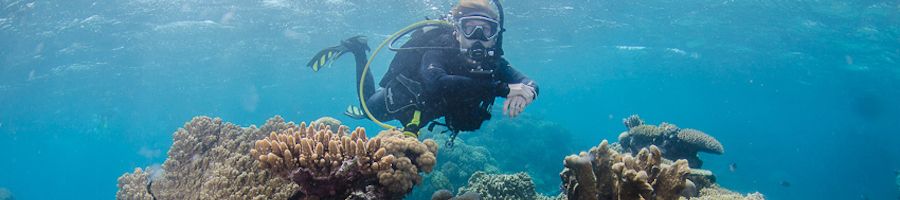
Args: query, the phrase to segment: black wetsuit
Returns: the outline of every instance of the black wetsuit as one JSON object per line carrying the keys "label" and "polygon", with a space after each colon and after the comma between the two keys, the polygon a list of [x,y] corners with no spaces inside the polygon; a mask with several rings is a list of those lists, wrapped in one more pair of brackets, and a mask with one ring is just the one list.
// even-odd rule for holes
{"label": "black wetsuit", "polygon": [[[536,83],[523,74],[511,67],[505,59],[501,58],[492,59],[481,64],[480,70],[475,70],[479,65],[469,62],[459,51],[437,50],[426,50],[421,57],[421,64],[412,77],[404,77],[421,86],[417,100],[389,91],[406,91],[402,84],[391,84],[394,80],[382,81],[384,88],[376,90],[371,72],[362,73],[366,60],[365,51],[354,51],[357,65],[357,80],[362,76],[366,76],[365,81],[362,85],[367,106],[372,115],[380,121],[398,120],[406,126],[412,119],[413,113],[417,110],[421,111],[421,124],[417,127],[405,127],[405,130],[414,132],[423,127],[429,122],[445,116],[445,122],[454,131],[472,131],[478,129],[483,122],[490,119],[490,108],[496,97],[506,97],[509,92],[508,84],[523,83],[537,88]],[[389,104],[394,104],[415,101],[416,106],[402,109],[391,110]]]}

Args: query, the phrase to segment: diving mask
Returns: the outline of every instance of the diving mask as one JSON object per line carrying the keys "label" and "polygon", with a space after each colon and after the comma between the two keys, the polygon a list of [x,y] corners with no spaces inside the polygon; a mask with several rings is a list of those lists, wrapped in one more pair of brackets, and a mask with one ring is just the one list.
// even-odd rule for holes
{"label": "diving mask", "polygon": [[474,40],[489,41],[495,39],[499,34],[499,22],[491,18],[482,16],[476,16],[470,16],[462,17],[457,20],[457,27],[460,32],[464,35],[466,39]]}

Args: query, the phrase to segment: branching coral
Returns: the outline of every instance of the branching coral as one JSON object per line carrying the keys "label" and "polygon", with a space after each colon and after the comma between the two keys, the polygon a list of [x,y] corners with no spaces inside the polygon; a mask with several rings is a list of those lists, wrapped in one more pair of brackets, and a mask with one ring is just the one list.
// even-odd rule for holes
{"label": "branching coral", "polygon": [[665,200],[678,199],[686,184],[686,175],[691,171],[686,160],[679,160],[670,165],[663,163],[661,150],[655,146],[641,149],[635,158],[628,154],[621,154],[609,148],[608,142],[604,140],[599,146],[591,148],[589,152],[582,152],[578,155],[572,155],[565,158],[564,163],[565,169],[560,173],[565,191],[569,199],[587,200],[600,199],[619,199],[623,200],[638,199],[650,199]]}
{"label": "branching coral", "polygon": [[283,130],[296,125],[285,123],[281,117],[277,116],[267,121],[261,128],[252,127],[245,128],[229,123],[224,123],[220,118],[196,117],[174,133],[173,144],[168,153],[168,158],[162,166],[158,176],[151,176],[147,169],[137,169],[132,173],[127,173],[119,177],[117,199],[287,199],[298,186],[257,168],[258,162],[248,154],[255,139],[263,138],[266,133]]}
{"label": "branching coral", "polygon": [[154,198],[148,189],[151,188],[146,184],[139,184],[142,183],[150,183],[150,174],[144,171],[140,168],[136,168],[133,173],[121,176],[118,180],[118,184],[119,190],[117,193],[117,199],[140,200],[150,200],[154,199]]}
{"label": "branching coral", "polygon": [[[260,128],[253,126],[244,128],[207,117],[196,117],[174,134],[174,143],[168,153],[169,157],[162,166],[158,176],[151,176],[147,169],[138,168],[132,173],[127,173],[119,178],[117,199],[282,199],[320,196],[325,197],[353,197],[359,199],[383,199],[400,198],[415,184],[421,181],[418,172],[431,170],[435,162],[434,152],[438,146],[432,141],[419,142],[416,138],[401,137],[399,133],[387,132],[369,141],[362,129],[358,129],[348,136],[346,127],[338,124],[324,125],[314,122],[310,126],[287,123],[277,115]],[[331,130],[332,125],[339,127],[336,133]],[[300,184],[291,184],[293,180]]]}
{"label": "branching coral", "polygon": [[528,174],[521,172],[514,174],[488,174],[479,171],[472,175],[469,180],[469,184],[465,187],[460,188],[458,193],[462,196],[471,193],[479,194],[481,199],[488,200],[526,199],[539,200],[548,200],[555,197],[549,197],[538,194],[535,190],[535,186],[531,178]]}
{"label": "branching coral", "polygon": [[636,114],[622,121],[629,130],[619,135],[619,143],[626,152],[637,152],[641,149],[654,145],[659,147],[665,158],[673,160],[682,159],[686,159],[689,163],[690,167],[697,168],[702,167],[702,162],[697,155],[698,152],[703,152],[715,154],[723,154],[724,150],[723,145],[713,137],[701,131],[693,129],[682,129],[673,124],[663,123],[657,126],[651,125],[646,125]]}
{"label": "branching coral", "polygon": [[414,185],[421,182],[420,171],[430,172],[436,161],[434,154],[437,150],[437,145],[431,139],[420,143],[416,138],[406,137],[396,130],[383,131],[371,141],[366,135],[364,129],[358,128],[348,135],[344,127],[333,133],[330,125],[318,125],[314,123],[308,126],[303,123],[298,127],[292,127],[277,133],[273,132],[266,138],[257,141],[254,149],[249,152],[261,162],[259,166],[299,185],[299,189],[293,198],[310,199],[399,199],[411,190]]}

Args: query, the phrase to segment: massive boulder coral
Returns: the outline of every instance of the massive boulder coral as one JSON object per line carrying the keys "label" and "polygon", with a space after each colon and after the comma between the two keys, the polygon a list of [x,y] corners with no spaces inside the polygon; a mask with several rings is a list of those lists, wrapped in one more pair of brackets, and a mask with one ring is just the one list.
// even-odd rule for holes
{"label": "massive boulder coral", "polygon": [[269,119],[260,129],[253,126],[245,128],[229,123],[225,123],[220,119],[201,116],[194,118],[174,133],[173,144],[168,153],[168,158],[160,168],[136,168],[133,173],[127,173],[118,178],[117,199],[142,199],[146,200],[157,199],[286,199],[296,190],[297,186],[270,173],[258,169],[259,163],[248,155],[253,142],[273,131],[278,131],[296,126],[292,123],[287,123],[279,116]]}
{"label": "massive boulder coral", "polygon": [[[533,162],[537,160],[556,160],[577,151],[575,142],[577,140],[565,125],[551,121],[527,115],[515,118],[506,118],[487,122],[484,129],[464,135],[470,145],[488,147],[487,149],[495,159],[499,169],[510,172],[525,171],[532,177],[538,192],[547,193],[558,192],[559,184],[557,174],[561,169],[558,165],[551,165]],[[515,140],[515,145],[509,145],[512,138],[520,138]]]}
{"label": "massive boulder coral", "polygon": [[259,166],[287,180],[291,180],[299,186],[299,190],[293,195],[292,199],[400,199],[422,180],[418,172],[430,172],[436,162],[435,155],[438,145],[430,139],[420,143],[416,138],[403,136],[401,132],[394,130],[383,131],[370,140],[362,128],[358,128],[349,134],[343,126],[332,133],[331,125],[301,124],[297,127],[292,127],[279,132],[273,132],[266,138],[256,141],[254,149],[250,150],[250,154],[259,160]]}
{"label": "massive boulder coral", "polygon": [[481,198],[479,199],[490,200],[524,199],[535,200],[547,200],[560,198],[562,197],[549,197],[541,195],[535,191],[535,186],[531,178],[528,174],[521,172],[514,174],[488,174],[480,171],[475,173],[470,177],[468,185],[460,188],[458,193],[461,197],[470,194],[479,194]]}
{"label": "massive boulder coral", "polygon": [[[413,192],[408,195],[406,199],[427,199],[431,196],[433,196],[435,191],[441,190],[456,191],[460,187],[466,185],[471,175],[478,171],[484,171],[487,173],[495,173],[499,172],[496,162],[490,151],[486,147],[482,146],[470,145],[467,138],[458,138],[453,141],[453,147],[439,148],[437,155],[439,162],[431,173],[426,175],[422,185],[415,188]],[[446,144],[451,138],[446,134],[441,134],[438,132],[424,131],[420,137],[434,139],[439,144]]]}
{"label": "massive boulder coral", "polygon": [[699,151],[719,155],[724,153],[724,147],[717,139],[701,131],[693,129],[682,129],[673,124],[663,123],[657,126],[644,124],[644,121],[638,115],[633,115],[623,120],[624,125],[629,129],[619,135],[619,143],[625,152],[637,152],[641,149],[654,145],[659,147],[664,157],[671,160],[683,159],[687,160],[691,168],[701,168],[702,162],[697,155]]}
{"label": "massive boulder coral", "polygon": [[701,196],[697,197],[689,198],[692,200],[765,200],[765,196],[758,192],[751,193],[746,195],[742,195],[738,193],[714,185],[710,187],[704,188],[699,191],[700,195]]}
{"label": "massive boulder coral", "polygon": [[572,155],[565,158],[564,163],[565,168],[560,174],[565,192],[569,199],[585,200],[604,199],[618,199],[622,200],[641,199],[674,200],[679,198],[682,191],[687,185],[686,175],[691,172],[686,160],[678,160],[671,164],[664,164],[661,151],[655,146],[641,149],[634,158],[629,154],[621,154],[609,148],[609,143],[605,139],[599,146],[591,148],[589,152],[582,152],[578,155]]}

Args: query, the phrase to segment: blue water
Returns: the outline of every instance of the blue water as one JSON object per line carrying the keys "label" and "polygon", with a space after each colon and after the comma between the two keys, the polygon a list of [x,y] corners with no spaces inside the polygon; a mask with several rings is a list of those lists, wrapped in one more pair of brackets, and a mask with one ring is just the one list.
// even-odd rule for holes
{"label": "blue water", "polygon": [[[704,167],[716,172],[720,185],[742,192],[760,191],[771,199],[894,199],[900,196],[894,182],[894,170],[900,169],[900,1],[771,0],[621,1],[564,0],[556,1],[522,0],[505,2],[508,20],[505,47],[509,61],[541,84],[541,95],[525,114],[564,125],[577,137],[575,149],[586,149],[604,139],[614,140],[623,129],[620,119],[636,113],[652,124],[666,121],[706,131],[725,145],[725,155],[703,155]],[[250,1],[224,0],[186,0],[60,1],[2,0],[0,4],[0,187],[8,188],[18,199],[114,199],[117,177],[136,168],[163,163],[174,131],[195,115],[210,115],[243,125],[260,124],[275,114],[294,121],[306,121],[328,115],[375,130],[371,123],[339,116],[346,106],[355,102],[352,59],[341,59],[333,67],[314,73],[303,65],[317,50],[359,33],[370,37],[370,46],[410,23],[446,12],[454,1],[409,0],[272,0]],[[375,74],[383,73],[390,57],[390,53],[376,60]],[[536,161],[559,166],[560,160]],[[727,169],[732,162],[739,166],[733,173]]]}

